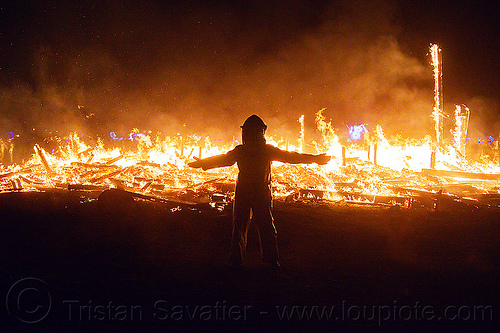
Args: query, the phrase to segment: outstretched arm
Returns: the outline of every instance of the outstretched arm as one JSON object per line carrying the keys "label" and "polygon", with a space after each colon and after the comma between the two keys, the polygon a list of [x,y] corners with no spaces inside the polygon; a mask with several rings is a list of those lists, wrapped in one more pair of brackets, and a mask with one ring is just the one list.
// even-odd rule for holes
{"label": "outstretched arm", "polygon": [[308,154],[293,152],[286,151],[276,148],[275,156],[274,160],[282,162],[295,164],[302,163],[316,163],[322,165],[327,164],[331,157],[324,154],[313,155],[315,154]]}
{"label": "outstretched arm", "polygon": [[233,165],[236,161],[234,157],[233,149],[225,154],[218,155],[202,159],[196,159],[195,161],[188,164],[190,167],[197,168],[201,168],[204,170],[220,167],[229,166]]}

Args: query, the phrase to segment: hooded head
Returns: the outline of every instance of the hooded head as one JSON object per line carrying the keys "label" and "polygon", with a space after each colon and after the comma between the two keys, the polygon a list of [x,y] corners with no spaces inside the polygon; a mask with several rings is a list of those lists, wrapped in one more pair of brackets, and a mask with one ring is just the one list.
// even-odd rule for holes
{"label": "hooded head", "polygon": [[242,130],[242,138],[243,144],[252,144],[252,145],[265,143],[266,141],[264,136],[267,126],[260,117],[254,114],[246,119],[243,125],[241,126]]}

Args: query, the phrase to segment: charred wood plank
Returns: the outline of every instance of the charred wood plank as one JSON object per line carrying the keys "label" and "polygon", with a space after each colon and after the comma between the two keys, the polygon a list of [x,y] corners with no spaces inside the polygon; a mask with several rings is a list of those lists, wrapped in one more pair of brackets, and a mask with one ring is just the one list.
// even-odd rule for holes
{"label": "charred wood plank", "polygon": [[47,174],[51,175],[53,172],[49,164],[41,147],[37,144],[35,144],[34,149],[36,153],[37,153],[41,160],[42,164],[44,167],[47,173]]}
{"label": "charred wood plank", "polygon": [[81,184],[69,184],[68,186],[68,190],[72,191],[102,191],[110,188],[108,187],[110,186],[103,185],[99,185]]}
{"label": "charred wood plank", "polygon": [[437,170],[429,169],[423,169],[422,172],[423,175],[433,176],[450,177],[460,178],[475,179],[496,180],[500,180],[500,174],[494,174],[476,173],[460,171]]}

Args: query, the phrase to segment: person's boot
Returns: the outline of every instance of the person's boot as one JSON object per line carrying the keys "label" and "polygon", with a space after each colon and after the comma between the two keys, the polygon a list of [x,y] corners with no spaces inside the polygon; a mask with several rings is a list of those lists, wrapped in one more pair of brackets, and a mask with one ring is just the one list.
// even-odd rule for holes
{"label": "person's boot", "polygon": [[281,267],[278,260],[276,259],[277,260],[273,260],[269,261],[270,264],[273,268],[278,269]]}

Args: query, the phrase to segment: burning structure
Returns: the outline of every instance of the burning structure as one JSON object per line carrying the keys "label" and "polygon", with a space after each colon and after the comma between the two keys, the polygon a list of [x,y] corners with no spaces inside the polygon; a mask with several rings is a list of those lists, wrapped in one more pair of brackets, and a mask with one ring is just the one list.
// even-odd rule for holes
{"label": "burning structure", "polygon": [[[454,115],[455,124],[449,145],[445,139],[442,88],[441,50],[435,44],[430,47],[434,79],[434,106],[432,114],[435,125],[435,139],[428,136],[420,139],[386,138],[383,129],[378,125],[369,131],[365,125],[350,128],[358,140],[344,140],[336,132],[321,110],[316,114],[316,126],[321,135],[321,140],[305,142],[304,116],[299,117],[300,131],[296,141],[281,137],[269,137],[267,141],[284,149],[302,152],[306,148],[332,156],[332,160],[325,166],[274,164],[273,185],[275,197],[287,200],[320,200],[377,205],[392,205],[410,208],[442,209],[447,206],[499,208],[500,204],[500,172],[497,141],[492,148],[493,156],[467,156],[467,133],[470,111],[466,106],[457,106]],[[57,189],[63,191],[78,191],[84,200],[91,200],[104,190],[114,188],[126,191],[137,198],[152,200],[170,200],[191,203],[207,202],[221,209],[232,200],[236,175],[236,167],[229,167],[204,173],[186,166],[195,157],[205,157],[221,153],[235,146],[237,142],[215,143],[208,137],[194,136],[184,137],[180,135],[162,137],[142,134],[136,129],[127,137],[118,137],[113,131],[110,135],[113,140],[129,142],[128,148],[106,147],[101,139],[94,144],[86,144],[75,132],[64,138],[51,138],[57,144],[50,153],[38,144],[33,145],[34,152],[30,159],[20,164],[12,164],[13,143],[1,142],[2,164],[0,168],[0,191],[44,191]]]}

